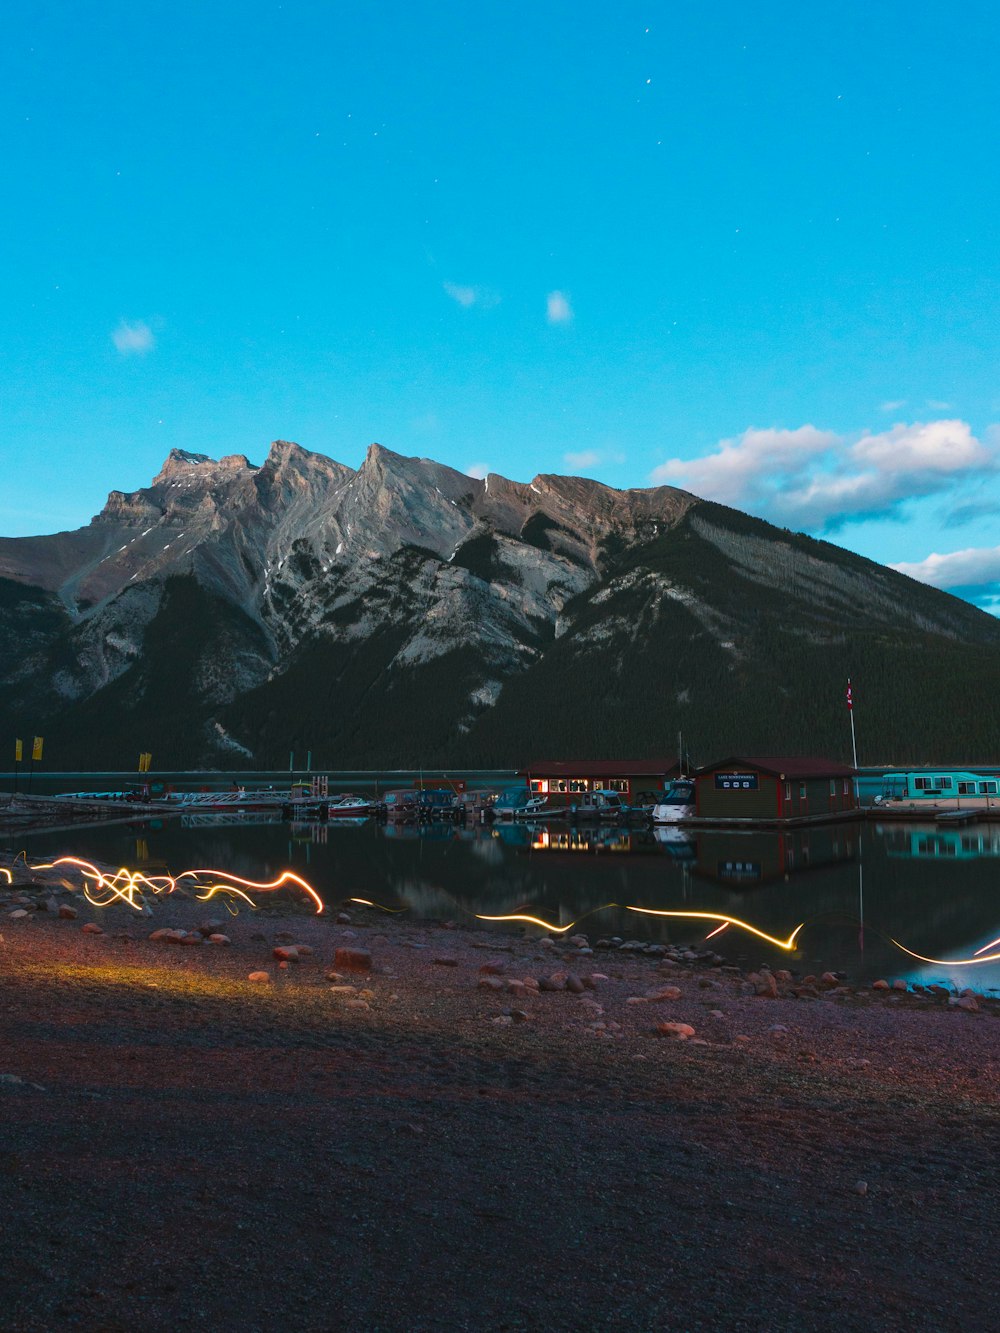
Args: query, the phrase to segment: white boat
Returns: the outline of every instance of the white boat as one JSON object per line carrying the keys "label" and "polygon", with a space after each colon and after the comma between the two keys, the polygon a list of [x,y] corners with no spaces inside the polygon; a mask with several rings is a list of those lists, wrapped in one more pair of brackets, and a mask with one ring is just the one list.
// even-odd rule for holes
{"label": "white boat", "polygon": [[684,778],[674,781],[660,797],[652,809],[652,818],[654,825],[664,825],[675,824],[694,817],[696,812],[695,799],[695,783],[693,779]]}

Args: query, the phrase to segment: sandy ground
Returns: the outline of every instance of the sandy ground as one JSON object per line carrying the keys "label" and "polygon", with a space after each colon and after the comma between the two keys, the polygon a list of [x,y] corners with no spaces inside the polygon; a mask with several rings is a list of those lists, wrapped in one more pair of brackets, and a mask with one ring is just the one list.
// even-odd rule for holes
{"label": "sandy ground", "polygon": [[[942,998],[816,989],[821,998],[762,997],[746,979],[707,961],[581,948],[562,941],[420,924],[354,905],[348,923],[290,906],[223,918],[231,944],[187,946],[148,939],[157,927],[195,928],[206,908],[171,899],[148,920],[120,907],[100,914],[64,891],[52,901],[77,905],[76,920],[34,908],[52,889],[0,889],[0,1328],[11,1333],[59,1329],[104,1330],[537,1330],[995,1330],[997,1323],[996,1225],[1000,1219],[1000,1009],[994,1000],[969,1013]],[[370,951],[371,969],[329,980],[337,947]],[[571,974],[584,988],[511,992],[507,982]],[[298,941],[314,951],[281,970],[272,949]],[[659,1035],[661,1022],[690,1024],[693,1040]],[[643,998],[673,986],[679,998]]]}

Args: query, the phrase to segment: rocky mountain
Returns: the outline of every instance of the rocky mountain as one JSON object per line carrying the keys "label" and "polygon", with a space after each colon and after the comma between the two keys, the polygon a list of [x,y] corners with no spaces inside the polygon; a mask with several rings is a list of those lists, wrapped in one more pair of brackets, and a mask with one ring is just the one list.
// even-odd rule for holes
{"label": "rocky mountain", "polygon": [[484,481],[373,445],[358,471],[280,440],[259,468],[239,454],[218,460],[174,449],[150,486],[129,494],[114,492],[87,528],[45,537],[0,539],[0,736],[45,734],[52,766],[130,767],[140,750],[153,750],[156,765],[282,766],[291,750],[312,750],[316,766],[517,765],[538,756],[624,756],[672,751],[680,729],[697,760],[738,751],[821,750],[844,758],[849,745],[843,683],[854,677],[862,760],[1000,758],[1000,622],[963,602],[839,549],[666,487],[620,491],[582,478],[543,475],[524,485],[491,473]]}

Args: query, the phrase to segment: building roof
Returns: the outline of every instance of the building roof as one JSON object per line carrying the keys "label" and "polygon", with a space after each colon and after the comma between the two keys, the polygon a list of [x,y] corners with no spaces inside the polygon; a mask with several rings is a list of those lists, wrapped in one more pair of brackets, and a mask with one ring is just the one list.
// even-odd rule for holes
{"label": "building roof", "polygon": [[568,761],[539,761],[517,771],[519,776],[548,777],[573,777],[577,778],[631,776],[666,776],[678,771],[678,762],[676,758],[661,758],[650,759],[596,760],[591,759]]}
{"label": "building roof", "polygon": [[841,777],[852,777],[856,775],[856,769],[827,758],[807,756],[776,756],[762,757],[732,756],[698,768],[698,774],[706,774],[728,768],[744,768],[759,771],[781,779],[799,779]]}

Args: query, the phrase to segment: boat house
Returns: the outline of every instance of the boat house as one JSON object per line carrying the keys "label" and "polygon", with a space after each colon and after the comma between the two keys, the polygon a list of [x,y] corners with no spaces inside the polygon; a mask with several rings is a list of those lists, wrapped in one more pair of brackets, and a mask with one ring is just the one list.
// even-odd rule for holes
{"label": "boat house", "polygon": [[601,790],[619,793],[624,803],[635,804],[641,792],[659,792],[680,773],[677,759],[655,758],[644,760],[591,760],[538,762],[518,771],[518,776],[525,778],[529,790],[532,794],[549,796],[550,804],[571,804],[579,794]]}
{"label": "boat house", "polygon": [[696,774],[696,819],[722,822],[761,823],[815,822],[850,817],[857,809],[856,770],[839,762],[822,758],[793,756],[761,757],[735,756],[701,767]]}

